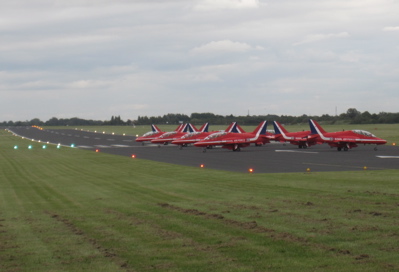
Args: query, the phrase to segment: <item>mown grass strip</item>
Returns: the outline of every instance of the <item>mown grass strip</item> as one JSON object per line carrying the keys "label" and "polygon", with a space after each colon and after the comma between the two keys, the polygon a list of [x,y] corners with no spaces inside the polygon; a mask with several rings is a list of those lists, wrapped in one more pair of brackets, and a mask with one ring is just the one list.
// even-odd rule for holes
{"label": "mown grass strip", "polygon": [[10,136],[5,131],[0,134],[0,270],[9,271],[88,271],[285,271],[394,271],[399,269],[397,257],[399,232],[397,228],[399,201],[398,174],[397,170],[327,173],[256,174],[251,175],[185,167],[66,148],[49,147],[45,150],[33,142],[33,149],[22,148],[14,150],[13,145],[26,145],[27,141]]}

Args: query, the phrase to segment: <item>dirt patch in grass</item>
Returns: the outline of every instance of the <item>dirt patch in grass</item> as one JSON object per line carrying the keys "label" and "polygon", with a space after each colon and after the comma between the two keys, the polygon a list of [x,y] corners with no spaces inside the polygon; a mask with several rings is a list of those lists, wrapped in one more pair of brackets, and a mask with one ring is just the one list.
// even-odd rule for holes
{"label": "dirt patch in grass", "polygon": [[104,247],[96,240],[90,237],[82,230],[76,227],[72,222],[67,219],[62,217],[57,214],[50,212],[46,211],[45,213],[49,215],[52,218],[65,225],[70,231],[76,235],[82,236],[85,241],[89,243],[101,253],[104,257],[108,258],[113,262],[123,269],[130,272],[132,272],[135,270],[128,266],[127,261],[124,260],[115,254],[113,249]]}
{"label": "dirt patch in grass", "polygon": [[[356,260],[366,260],[370,258],[370,256],[366,254],[355,255],[348,250],[344,249],[338,249],[329,247],[325,245],[312,243],[305,238],[296,236],[287,232],[279,232],[273,229],[267,228],[258,224],[255,220],[251,221],[244,222],[230,219],[226,218],[222,215],[218,214],[212,214],[201,211],[194,209],[186,209],[173,205],[166,203],[159,203],[156,205],[163,207],[163,208],[172,210],[187,214],[190,214],[196,216],[200,216],[207,219],[212,219],[221,221],[224,224],[248,231],[256,233],[261,233],[275,240],[290,242],[299,244],[303,246],[312,247],[322,249],[328,251],[333,252],[338,255],[352,256]],[[313,204],[303,203],[307,206],[312,206]]]}
{"label": "dirt patch in grass", "polygon": [[[181,252],[177,254],[183,254],[189,258],[205,258],[204,261],[210,264],[214,263],[218,264],[225,261],[230,263],[234,261],[234,258],[227,257],[217,249],[234,246],[238,241],[246,238],[242,237],[234,237],[229,240],[215,244],[206,244],[196,241],[182,233],[166,229],[167,227],[154,221],[142,219],[130,214],[123,213],[123,212],[111,209],[105,209],[104,212],[108,214],[112,214],[116,220],[120,220],[137,226],[142,225],[141,227],[145,232],[145,236],[158,237],[162,240],[169,240],[173,244],[173,240],[178,240],[178,243],[174,244],[174,248],[169,248],[168,250],[172,255],[175,252]],[[178,270],[175,263],[166,261],[155,264],[151,264],[147,270],[162,271],[173,271]],[[223,218],[223,216],[216,214],[207,214],[194,209],[187,209],[184,213],[196,216],[208,216],[208,218],[217,220]],[[163,249],[157,248],[154,254],[158,254]],[[205,254],[208,257],[198,257]],[[182,250],[177,247],[179,247],[185,248]]]}
{"label": "dirt patch in grass", "polygon": [[15,237],[8,232],[5,225],[5,219],[0,218],[0,271],[5,271],[12,272],[21,271],[21,267],[19,263],[18,258],[14,253],[19,247],[15,242]]}

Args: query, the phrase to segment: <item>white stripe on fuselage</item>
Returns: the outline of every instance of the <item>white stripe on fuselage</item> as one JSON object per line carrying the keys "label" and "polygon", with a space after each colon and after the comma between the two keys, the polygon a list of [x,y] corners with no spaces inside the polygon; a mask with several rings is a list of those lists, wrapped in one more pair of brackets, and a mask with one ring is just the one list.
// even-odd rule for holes
{"label": "white stripe on fuselage", "polygon": [[278,124],[276,124],[279,130],[281,135],[282,135],[285,140],[293,140],[294,138],[295,137],[290,137],[286,136],[286,135]]}
{"label": "white stripe on fuselage", "polygon": [[258,140],[259,137],[261,132],[266,124],[268,123],[266,122],[264,122],[262,126],[260,128],[256,134],[257,135],[253,138],[250,138],[249,141],[254,141]]}

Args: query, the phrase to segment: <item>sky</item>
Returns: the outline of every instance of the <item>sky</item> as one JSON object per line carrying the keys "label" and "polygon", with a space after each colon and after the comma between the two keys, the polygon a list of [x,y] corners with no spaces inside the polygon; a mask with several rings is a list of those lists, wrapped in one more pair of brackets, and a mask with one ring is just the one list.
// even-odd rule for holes
{"label": "sky", "polygon": [[38,118],[45,121],[53,117],[60,118],[78,117],[83,119],[108,120],[113,116],[134,120],[139,116],[160,116],[170,113],[188,114],[209,112],[221,115],[303,115],[341,114],[351,108],[372,113],[399,112],[399,0],[148,0],[15,0],[0,2],[0,121],[23,121]]}

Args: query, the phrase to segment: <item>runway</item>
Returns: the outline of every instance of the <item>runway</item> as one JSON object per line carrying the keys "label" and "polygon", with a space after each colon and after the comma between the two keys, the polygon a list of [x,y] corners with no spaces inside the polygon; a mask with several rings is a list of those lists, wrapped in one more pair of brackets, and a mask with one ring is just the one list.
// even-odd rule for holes
{"label": "runway", "polygon": [[374,151],[374,145],[359,146],[346,152],[344,151],[339,152],[325,144],[313,146],[306,149],[299,149],[294,145],[279,143],[272,143],[259,147],[251,146],[246,148],[242,148],[240,152],[235,152],[220,148],[209,149],[204,153],[201,148],[191,146],[180,149],[174,145],[160,146],[152,144],[145,144],[137,143],[134,136],[113,135],[68,129],[52,130],[41,130],[31,127],[13,127],[8,129],[18,136],[37,141],[45,142],[83,149],[89,151],[97,151],[111,154],[131,157],[133,154],[138,159],[144,159],[187,166],[198,167],[202,164],[206,168],[237,172],[248,172],[249,167],[253,169],[254,173],[273,173],[306,172],[309,167],[311,172],[330,171],[346,171],[363,170],[365,166],[370,170],[399,169],[399,148],[392,146],[378,146],[378,150]]}

